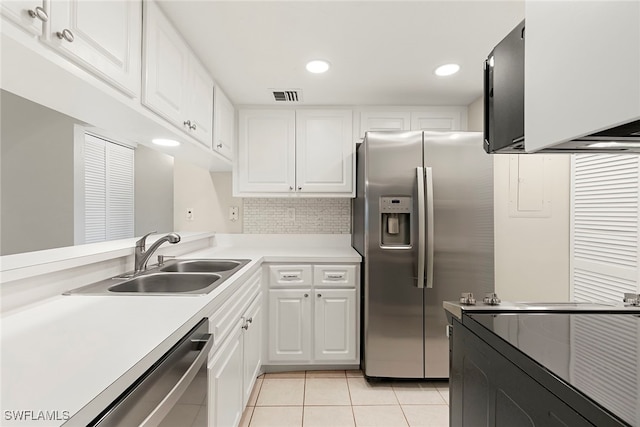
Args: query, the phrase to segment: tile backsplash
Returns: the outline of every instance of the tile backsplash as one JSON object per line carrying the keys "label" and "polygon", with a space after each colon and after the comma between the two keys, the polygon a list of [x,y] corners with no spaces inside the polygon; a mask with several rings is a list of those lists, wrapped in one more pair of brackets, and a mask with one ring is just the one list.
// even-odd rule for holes
{"label": "tile backsplash", "polygon": [[249,234],[349,234],[351,230],[351,198],[305,198],[295,199],[273,198],[244,198],[243,203],[243,232]]}

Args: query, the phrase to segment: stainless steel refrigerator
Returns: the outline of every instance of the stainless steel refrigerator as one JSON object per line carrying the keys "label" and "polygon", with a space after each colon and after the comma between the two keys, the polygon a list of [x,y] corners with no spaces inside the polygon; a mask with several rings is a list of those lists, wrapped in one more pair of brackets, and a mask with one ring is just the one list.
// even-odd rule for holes
{"label": "stainless steel refrigerator", "polygon": [[407,378],[448,378],[449,358],[446,317],[442,305],[443,300],[459,300],[461,292],[472,292],[481,297],[494,290],[493,202],[493,158],[484,152],[482,134],[469,132],[380,131],[367,133],[357,152],[357,195],[353,203],[353,246],[363,256],[362,273],[363,280],[362,365],[366,377]]}

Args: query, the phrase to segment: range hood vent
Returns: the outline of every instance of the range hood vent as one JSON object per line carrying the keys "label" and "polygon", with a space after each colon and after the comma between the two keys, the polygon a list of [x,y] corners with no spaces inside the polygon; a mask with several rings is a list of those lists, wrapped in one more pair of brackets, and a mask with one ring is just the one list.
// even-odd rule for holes
{"label": "range hood vent", "polygon": [[299,89],[270,89],[273,95],[274,101],[279,102],[288,102],[286,103],[295,102],[302,102],[302,91]]}

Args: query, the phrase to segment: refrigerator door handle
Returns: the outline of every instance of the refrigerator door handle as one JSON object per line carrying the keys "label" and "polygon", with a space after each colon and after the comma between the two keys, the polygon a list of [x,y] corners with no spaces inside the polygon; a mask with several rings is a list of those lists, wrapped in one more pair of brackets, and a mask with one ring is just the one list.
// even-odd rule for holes
{"label": "refrigerator door handle", "polygon": [[417,288],[425,288],[425,253],[426,249],[425,236],[425,200],[424,167],[417,167],[416,169],[418,205],[418,251],[417,284]]}
{"label": "refrigerator door handle", "polygon": [[426,226],[426,286],[428,288],[433,288],[434,256],[434,209],[433,186],[432,167],[425,167],[426,179],[426,209],[427,213]]}

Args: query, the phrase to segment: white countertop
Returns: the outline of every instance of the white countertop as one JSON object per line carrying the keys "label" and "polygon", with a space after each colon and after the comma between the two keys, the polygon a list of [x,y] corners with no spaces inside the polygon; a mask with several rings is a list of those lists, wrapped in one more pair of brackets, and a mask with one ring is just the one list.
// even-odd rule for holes
{"label": "white countertop", "polygon": [[360,262],[360,256],[352,249],[346,236],[335,239],[320,236],[272,237],[216,236],[215,247],[194,252],[179,258],[248,258],[252,261],[207,296],[58,296],[2,318],[1,387],[2,425],[39,426],[61,425],[65,420],[21,422],[7,420],[5,411],[67,411],[72,417],[88,404],[81,414],[96,413],[101,409],[95,406],[106,399],[104,392],[97,401],[91,402],[107,388],[106,395],[114,398],[134,379],[142,373],[200,320],[215,303],[215,298],[239,280],[245,280],[265,262]]}

